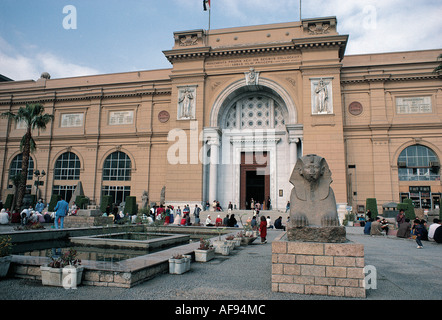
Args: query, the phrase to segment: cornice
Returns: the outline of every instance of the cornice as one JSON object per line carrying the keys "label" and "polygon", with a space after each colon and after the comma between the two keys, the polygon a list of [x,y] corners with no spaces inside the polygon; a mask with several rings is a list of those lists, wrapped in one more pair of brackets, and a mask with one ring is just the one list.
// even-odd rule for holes
{"label": "cornice", "polygon": [[227,47],[223,48],[201,47],[168,50],[163,52],[171,64],[178,60],[182,60],[200,58],[217,57],[232,56],[284,52],[298,50],[315,49],[327,47],[339,47],[340,53],[340,58],[342,59],[348,39],[348,35],[338,35],[334,36],[320,36],[296,39],[294,39],[289,42],[273,43],[250,45],[246,45]]}
{"label": "cornice", "polygon": [[341,77],[341,84],[363,83],[378,82],[394,82],[405,81],[428,80],[433,80],[440,79],[440,75],[433,73],[428,73],[424,74],[418,74],[396,75],[389,74],[369,75],[361,76],[345,78]]}
{"label": "cornice", "polygon": [[51,103],[67,101],[80,101],[98,99],[111,99],[131,97],[166,95],[171,95],[171,89],[148,89],[144,90],[132,90],[117,92],[104,92],[98,91],[90,93],[84,93],[80,90],[77,94],[73,93],[66,94],[54,92],[52,93],[46,93],[39,96],[36,92],[34,97],[25,97],[10,95],[8,95],[7,99],[2,100],[0,99],[0,105],[12,105],[28,103]]}

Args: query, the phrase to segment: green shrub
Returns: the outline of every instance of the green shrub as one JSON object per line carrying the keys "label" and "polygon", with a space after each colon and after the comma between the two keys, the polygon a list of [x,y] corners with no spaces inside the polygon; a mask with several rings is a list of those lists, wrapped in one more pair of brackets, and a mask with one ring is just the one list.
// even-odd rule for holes
{"label": "green shrub", "polygon": [[86,209],[88,204],[89,204],[89,198],[83,195],[80,195],[76,197],[75,202],[79,210],[80,209]]}
{"label": "green shrub", "polygon": [[136,197],[134,196],[127,196],[125,200],[125,203],[124,214],[128,213],[129,215],[133,215],[137,214],[138,209],[137,211]]}
{"label": "green shrub", "polygon": [[405,217],[409,219],[412,221],[416,218],[415,211],[412,200],[410,199],[404,199],[403,202],[407,206],[405,210]]}
{"label": "green shrub", "polygon": [[61,196],[56,194],[54,195],[52,195],[51,198],[48,208],[49,213],[50,212],[53,212],[56,205],[59,200],[61,200]]}
{"label": "green shrub", "polygon": [[367,212],[369,209],[372,214],[372,218],[375,219],[378,215],[377,202],[376,198],[367,198],[366,201],[366,206]]}
{"label": "green shrub", "polygon": [[4,207],[7,209],[11,209],[12,207],[14,195],[12,194],[8,194],[5,202]]}
{"label": "green shrub", "polygon": [[112,211],[112,207],[113,203],[112,204],[113,197],[109,195],[103,195],[101,199],[101,203],[100,208],[101,212],[106,212],[107,205],[108,206],[110,206]]}

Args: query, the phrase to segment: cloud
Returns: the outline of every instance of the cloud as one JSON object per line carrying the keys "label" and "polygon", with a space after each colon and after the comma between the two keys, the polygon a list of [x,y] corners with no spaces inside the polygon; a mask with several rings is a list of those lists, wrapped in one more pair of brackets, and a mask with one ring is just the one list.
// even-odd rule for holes
{"label": "cloud", "polygon": [[40,50],[35,46],[31,44],[27,44],[23,54],[16,48],[0,37],[0,70],[1,74],[14,80],[35,80],[39,78],[42,72],[47,72],[54,78],[74,77],[79,76],[99,74],[100,72],[96,69],[68,62],[61,58],[49,52],[45,52]]}

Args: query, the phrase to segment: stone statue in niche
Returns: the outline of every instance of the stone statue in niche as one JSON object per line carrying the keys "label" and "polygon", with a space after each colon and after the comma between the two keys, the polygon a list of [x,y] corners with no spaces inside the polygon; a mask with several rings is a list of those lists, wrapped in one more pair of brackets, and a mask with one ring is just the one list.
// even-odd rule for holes
{"label": "stone statue in niche", "polygon": [[184,119],[194,119],[195,101],[195,92],[194,94],[195,89],[193,88],[183,88],[185,89],[180,89],[179,93],[178,104],[178,118],[179,120]]}
{"label": "stone statue in niche", "polygon": [[317,113],[327,113],[327,112],[328,90],[326,85],[325,85],[323,80],[321,79],[318,84],[315,90],[316,98],[315,104],[317,109]]}
{"label": "stone statue in niche", "polygon": [[330,185],[332,181],[331,172],[325,159],[316,155],[308,155],[298,159],[292,174],[290,181],[294,187],[291,194],[291,199],[290,221],[293,226],[338,226],[339,224],[335,197],[332,189]]}
{"label": "stone statue in niche", "polygon": [[290,223],[288,227],[288,239],[292,241],[301,240],[305,241],[326,242],[346,242],[345,227],[340,227],[335,197],[332,189],[330,186],[332,181],[330,169],[325,159],[317,155],[308,155],[298,159],[289,181],[294,187],[291,194],[290,201],[291,205],[290,210]]}
{"label": "stone statue in niche", "polygon": [[258,85],[259,77],[259,72],[256,72],[254,68],[252,66],[249,71],[250,72],[245,73],[246,85]]}

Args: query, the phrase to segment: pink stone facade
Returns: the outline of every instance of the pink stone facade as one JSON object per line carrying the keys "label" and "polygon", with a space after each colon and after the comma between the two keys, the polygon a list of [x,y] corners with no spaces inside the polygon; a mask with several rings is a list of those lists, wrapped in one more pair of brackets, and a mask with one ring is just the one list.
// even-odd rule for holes
{"label": "pink stone facade", "polygon": [[272,242],[272,292],[280,292],[344,297],[361,298],[366,298],[364,283],[364,245],[352,243],[351,242],[338,244],[328,243],[294,242],[280,240],[284,235]]}

